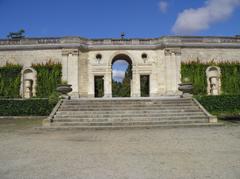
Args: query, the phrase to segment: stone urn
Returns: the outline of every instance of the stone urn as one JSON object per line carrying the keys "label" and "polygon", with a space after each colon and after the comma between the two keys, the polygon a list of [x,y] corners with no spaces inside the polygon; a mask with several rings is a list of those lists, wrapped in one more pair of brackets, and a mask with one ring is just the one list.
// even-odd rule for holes
{"label": "stone urn", "polygon": [[71,97],[67,94],[70,93],[72,90],[71,86],[73,85],[67,84],[59,84],[58,86],[57,84],[57,87],[56,91],[61,93],[63,98],[71,99],[69,98]]}
{"label": "stone urn", "polygon": [[180,96],[181,98],[184,97],[192,97],[193,86],[192,83],[188,82],[183,83],[179,84],[178,90],[182,92],[182,95]]}

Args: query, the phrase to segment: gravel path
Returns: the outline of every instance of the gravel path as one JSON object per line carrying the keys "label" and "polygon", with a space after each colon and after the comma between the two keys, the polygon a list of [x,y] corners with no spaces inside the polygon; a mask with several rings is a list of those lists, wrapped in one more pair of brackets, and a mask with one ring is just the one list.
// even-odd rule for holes
{"label": "gravel path", "polygon": [[43,131],[33,130],[33,127],[40,125],[40,121],[32,122],[17,122],[0,122],[0,179],[15,178],[41,178],[45,179],[52,178],[56,179],[67,178],[94,179],[176,179],[196,179],[200,178],[215,179],[240,179],[240,125],[228,125],[224,127],[202,128],[153,129],[126,130],[84,131],[53,131],[49,132]]}

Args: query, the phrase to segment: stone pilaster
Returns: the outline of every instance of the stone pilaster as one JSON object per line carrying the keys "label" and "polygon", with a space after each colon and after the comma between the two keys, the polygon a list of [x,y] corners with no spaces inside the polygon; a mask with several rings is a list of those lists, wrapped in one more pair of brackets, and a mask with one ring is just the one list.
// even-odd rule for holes
{"label": "stone pilaster", "polygon": [[111,71],[111,67],[109,70],[109,67],[106,73],[105,72],[104,81],[104,97],[107,98],[111,98],[112,96],[112,80]]}
{"label": "stone pilaster", "polygon": [[72,85],[72,89],[73,89],[71,93],[69,94],[73,97],[79,97],[79,63],[78,61],[79,53],[78,49],[64,49],[63,51],[62,49],[62,53],[63,59],[62,57],[63,75],[63,80],[67,80],[65,81],[69,82],[67,83]]}
{"label": "stone pilaster", "polygon": [[165,73],[166,81],[165,79],[166,87],[166,94],[169,95],[175,95],[179,94],[178,87],[179,82],[180,84],[180,61],[181,63],[180,56],[180,49],[165,49]]}
{"label": "stone pilaster", "polygon": [[131,91],[131,97],[140,97],[140,75],[137,69],[136,70],[136,66],[133,66],[132,71],[132,76]]}

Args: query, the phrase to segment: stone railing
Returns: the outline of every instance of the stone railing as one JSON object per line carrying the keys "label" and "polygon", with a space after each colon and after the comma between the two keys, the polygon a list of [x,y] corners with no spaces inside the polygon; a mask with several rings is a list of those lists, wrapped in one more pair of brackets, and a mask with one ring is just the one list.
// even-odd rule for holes
{"label": "stone railing", "polygon": [[12,39],[0,39],[0,47],[5,45],[8,46],[21,46],[23,47],[28,45],[32,46],[37,45],[41,46],[44,45],[53,45],[64,48],[66,46],[71,46],[78,47],[82,46],[88,48],[94,47],[98,48],[102,47],[110,46],[114,47],[119,46],[123,47],[124,46],[142,47],[143,46],[155,47],[162,46],[185,46],[198,45],[202,46],[206,45],[217,45],[221,44],[225,45],[232,44],[236,46],[240,46],[240,36],[230,37],[219,37],[195,36],[197,37],[191,36],[165,36],[160,38],[132,39],[86,39],[79,37],[73,37],[51,38],[34,38]]}
{"label": "stone railing", "polygon": [[22,39],[0,39],[0,45],[29,45],[34,44],[32,45],[37,44],[56,44],[61,43],[61,42],[60,38],[24,38]]}

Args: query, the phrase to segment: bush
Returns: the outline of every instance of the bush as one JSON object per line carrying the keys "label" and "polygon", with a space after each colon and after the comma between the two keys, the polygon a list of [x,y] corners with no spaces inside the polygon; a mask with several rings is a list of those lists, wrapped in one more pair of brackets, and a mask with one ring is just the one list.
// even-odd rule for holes
{"label": "bush", "polygon": [[19,97],[20,88],[21,82],[21,74],[22,66],[20,65],[7,63],[5,66],[1,67],[0,68],[0,96],[3,97]]}
{"label": "bush", "polygon": [[197,96],[196,99],[211,113],[217,115],[235,115],[240,115],[240,95],[223,95],[219,96]]}
{"label": "bush", "polygon": [[0,116],[30,116],[28,115],[37,116],[46,116],[50,114],[53,108],[56,104],[57,103],[50,103],[48,99],[37,99],[31,98],[33,99],[0,99]]}
{"label": "bush", "polygon": [[40,98],[48,97],[54,92],[56,91],[57,85],[61,83],[62,72],[62,67],[60,63],[54,63],[51,61],[50,61],[45,64],[41,63],[42,64],[32,64],[32,66],[37,72],[37,86],[36,91],[37,97],[42,97]]}

